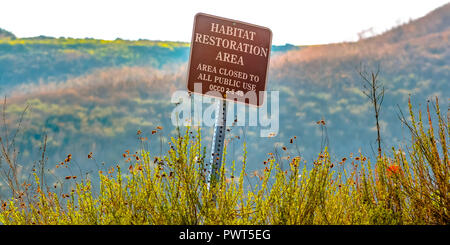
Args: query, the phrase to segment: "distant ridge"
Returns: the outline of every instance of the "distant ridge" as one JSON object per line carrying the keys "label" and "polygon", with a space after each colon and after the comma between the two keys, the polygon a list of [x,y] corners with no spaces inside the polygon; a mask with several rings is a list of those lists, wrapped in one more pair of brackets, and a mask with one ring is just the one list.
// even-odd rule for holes
{"label": "distant ridge", "polygon": [[450,3],[448,3],[436,9],[424,16],[394,28],[384,33],[367,39],[369,41],[381,41],[390,43],[412,39],[425,36],[431,34],[443,32],[450,29]]}
{"label": "distant ridge", "polygon": [[14,34],[8,31],[1,28],[0,29],[0,39],[4,39],[8,38],[10,39],[14,39],[17,37]]}
{"label": "distant ridge", "polygon": [[446,84],[436,80],[437,77],[443,78],[448,76],[448,70],[445,65],[450,61],[450,3],[431,11],[427,15],[394,28],[381,34],[355,42],[345,42],[322,45],[315,45],[292,51],[287,52],[273,60],[271,67],[275,68],[273,73],[273,77],[282,77],[281,81],[287,81],[300,87],[311,82],[328,87],[336,86],[336,84],[347,82],[358,82],[359,78],[355,70],[361,62],[368,63],[372,65],[381,64],[384,77],[412,76],[414,74],[415,79],[425,80],[429,79],[445,88]]}

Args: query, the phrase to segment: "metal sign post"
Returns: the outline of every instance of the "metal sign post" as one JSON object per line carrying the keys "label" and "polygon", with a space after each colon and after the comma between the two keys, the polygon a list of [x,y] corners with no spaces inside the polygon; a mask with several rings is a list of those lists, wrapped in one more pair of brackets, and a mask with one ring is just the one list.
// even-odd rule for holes
{"label": "metal sign post", "polygon": [[242,103],[249,106],[259,107],[263,105],[264,99],[260,92],[265,91],[270,53],[271,49],[272,32],[268,28],[239,21],[201,13],[195,14],[187,78],[187,91],[219,99],[211,149],[211,156],[208,168],[207,185],[209,191],[219,180],[222,163],[226,126],[226,105],[227,101]]}
{"label": "metal sign post", "polygon": [[209,164],[209,174],[207,182],[208,184],[208,190],[210,190],[211,185],[215,185],[219,179],[223,153],[225,136],[226,128],[226,100],[219,100],[216,111],[216,117],[212,142],[211,151],[211,156]]}

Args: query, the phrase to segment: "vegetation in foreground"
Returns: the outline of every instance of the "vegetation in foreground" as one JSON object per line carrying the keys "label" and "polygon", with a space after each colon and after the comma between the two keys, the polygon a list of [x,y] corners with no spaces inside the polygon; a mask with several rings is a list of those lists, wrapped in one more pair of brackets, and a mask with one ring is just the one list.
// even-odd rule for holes
{"label": "vegetation in foreground", "polygon": [[[194,132],[188,127],[182,136],[180,130],[170,143],[170,149],[165,156],[152,158],[146,150],[133,154],[129,152],[124,153],[124,157],[130,164],[127,170],[118,166],[106,172],[99,171],[100,178],[99,191],[93,191],[92,183],[88,178],[66,177],[66,181],[72,181],[73,189],[66,192],[56,186],[43,185],[37,170],[34,174],[34,182],[20,184],[13,178],[9,179],[13,197],[1,203],[0,224],[186,224],[191,225],[214,224],[353,224],[435,224],[448,225],[450,221],[450,178],[449,174],[450,164],[447,147],[449,138],[448,117],[442,116],[436,99],[435,116],[427,106],[426,123],[423,123],[422,113],[415,115],[410,102],[410,121],[401,115],[400,119],[411,131],[411,145],[405,149],[392,149],[391,158],[384,154],[372,163],[363,154],[353,155],[333,163],[326,151],[321,153],[313,163],[306,162],[299,156],[287,156],[290,162],[289,170],[283,171],[274,153],[268,153],[267,160],[262,163],[262,170],[251,173],[246,172],[247,159],[244,146],[243,163],[233,161],[230,169],[222,167],[219,180],[208,189],[206,178],[209,157],[202,145],[200,129]],[[71,164],[71,154],[60,164],[60,168]],[[1,157],[9,163],[4,147]],[[235,169],[237,164],[242,164],[242,169],[238,174]],[[87,157],[93,159],[92,153]]]}
{"label": "vegetation in foreground", "polygon": [[[12,33],[0,30],[0,93],[8,97],[9,105],[6,109],[8,128],[14,128],[23,108],[29,104],[31,111],[23,121],[23,129],[16,139],[16,147],[21,150],[20,161],[28,168],[41,157],[39,147],[43,139],[43,130],[48,134],[46,155],[49,163],[57,163],[70,153],[74,155],[73,163],[93,151],[98,162],[115,163],[124,149],[135,149],[137,145],[134,135],[138,129],[148,133],[158,125],[164,127],[163,142],[168,142],[170,136],[176,134],[169,117],[174,107],[170,100],[173,91],[185,89],[186,68],[189,57],[189,44],[143,40],[132,41],[122,40],[105,40],[41,37],[18,38]],[[247,145],[249,162],[247,169],[256,169],[255,163],[263,162],[265,154],[281,147],[278,141],[286,144],[293,135],[297,136],[302,157],[310,161],[323,149],[320,140],[324,131],[329,135],[328,150],[332,159],[341,158],[359,149],[366,154],[376,150],[376,130],[366,125],[374,126],[370,103],[362,92],[361,76],[356,72],[361,62],[371,68],[381,63],[380,82],[385,85],[386,93],[380,122],[383,151],[399,144],[405,137],[395,113],[399,104],[403,111],[407,111],[407,101],[411,94],[418,103],[438,95],[446,104],[450,87],[450,47],[447,42],[450,38],[450,3],[419,19],[414,20],[372,37],[367,36],[358,41],[323,45],[297,46],[288,45],[273,47],[267,87],[267,91],[280,91],[280,103],[279,118],[283,125],[275,138],[259,138],[259,132],[250,126],[242,140],[233,140],[234,145],[242,145],[244,137]],[[234,152],[232,143],[228,152],[228,159],[239,159],[240,151]],[[83,161],[82,171],[95,171],[91,162]],[[321,119],[327,121],[326,130],[321,130],[315,122]],[[203,130],[204,142],[211,139],[211,130]],[[152,150],[160,146],[159,141],[153,141]],[[4,189],[0,186],[0,198],[5,198],[1,194]]]}

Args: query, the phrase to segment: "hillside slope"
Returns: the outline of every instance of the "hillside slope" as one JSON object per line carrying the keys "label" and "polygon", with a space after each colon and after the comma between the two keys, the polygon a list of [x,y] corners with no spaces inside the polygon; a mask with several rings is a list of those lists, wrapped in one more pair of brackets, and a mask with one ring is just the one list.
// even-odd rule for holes
{"label": "hillside slope", "polygon": [[[31,105],[32,111],[26,115],[17,145],[23,155],[20,159],[22,164],[28,165],[40,158],[40,147],[45,131],[49,136],[47,153],[51,164],[57,163],[70,153],[83,169],[92,170],[96,167],[88,163],[86,157],[92,151],[99,163],[111,164],[122,163],[121,156],[125,150],[135,150],[140,147],[136,132],[140,129],[149,140],[149,146],[154,154],[159,154],[169,148],[163,142],[168,142],[175,131],[169,118],[175,105],[170,103],[171,92],[185,89],[186,63],[189,48],[184,44],[170,43],[165,48],[163,44],[147,42],[141,46],[136,42],[118,40],[114,41],[37,38],[33,39],[0,40],[0,86],[14,90],[9,93],[7,111],[12,129],[26,103]],[[361,91],[362,85],[358,72],[361,63],[369,71],[373,71],[380,64],[380,80],[387,89],[381,113],[382,147],[388,155],[392,146],[408,143],[407,131],[398,120],[399,109],[406,110],[407,101],[410,96],[414,106],[423,109],[426,101],[436,96],[444,103],[448,103],[450,87],[449,3],[424,17],[393,29],[378,36],[356,42],[314,46],[281,48],[279,53],[271,58],[267,90],[280,90],[280,130],[275,138],[259,138],[260,127],[234,127],[227,136],[230,141],[227,153],[228,159],[242,160],[242,142],[246,140],[248,149],[249,169],[259,169],[268,152],[276,152],[281,159],[286,159],[290,152],[298,152],[307,159],[313,159],[326,145],[333,158],[341,158],[360,151],[370,154],[374,148],[376,136],[372,107]],[[211,138],[212,128],[203,128],[205,139]],[[150,133],[159,125],[165,129],[156,135]],[[326,122],[326,126],[315,124],[319,119]],[[297,139],[295,146],[289,142],[295,135]],[[209,151],[209,140],[204,140],[204,146]]]}

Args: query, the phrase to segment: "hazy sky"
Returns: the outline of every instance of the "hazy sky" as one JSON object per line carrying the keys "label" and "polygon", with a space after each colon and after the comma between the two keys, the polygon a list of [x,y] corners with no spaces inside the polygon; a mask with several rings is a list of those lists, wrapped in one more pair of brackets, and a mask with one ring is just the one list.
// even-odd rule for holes
{"label": "hazy sky", "polygon": [[334,42],[358,40],[358,32],[373,27],[376,33],[381,33],[399,24],[422,16],[440,6],[444,5],[449,0],[311,0],[307,1],[269,0],[223,0],[219,1],[211,0],[161,0],[155,1],[143,0],[0,0],[0,27],[12,32],[19,37],[27,37],[41,35],[63,37],[114,39],[118,37],[133,40],[140,39],[182,41],[190,42],[192,33],[193,18],[197,12],[201,12],[238,20],[270,28],[274,34],[272,43],[278,45],[288,43],[299,45],[308,44],[321,44]]}

